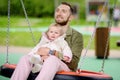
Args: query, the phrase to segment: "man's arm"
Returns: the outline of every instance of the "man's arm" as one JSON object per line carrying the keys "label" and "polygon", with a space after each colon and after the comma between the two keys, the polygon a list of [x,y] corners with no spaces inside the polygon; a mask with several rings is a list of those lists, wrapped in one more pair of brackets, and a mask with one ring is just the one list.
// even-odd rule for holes
{"label": "man's arm", "polygon": [[73,44],[72,45],[71,50],[72,48],[73,58],[70,64],[67,65],[71,68],[71,69],[75,71],[77,69],[80,58],[82,50],[83,50],[83,38],[81,34],[78,35],[77,34],[75,39],[75,35],[72,41]]}
{"label": "man's arm", "polygon": [[68,65],[71,70],[75,71],[77,68],[81,54],[83,47],[83,38],[82,34],[75,31],[73,31],[72,36],[68,39],[66,38],[67,41],[72,51],[73,57],[71,63],[69,64]]}

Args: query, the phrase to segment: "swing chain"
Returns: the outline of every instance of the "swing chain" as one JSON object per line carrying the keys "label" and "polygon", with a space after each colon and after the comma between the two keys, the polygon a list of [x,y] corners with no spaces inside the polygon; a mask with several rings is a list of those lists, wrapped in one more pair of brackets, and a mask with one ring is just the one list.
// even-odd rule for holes
{"label": "swing chain", "polygon": [[100,14],[98,16],[95,26],[95,28],[91,36],[87,46],[85,52],[81,61],[79,62],[81,62],[79,67],[81,71],[81,68],[84,62],[84,60],[86,56],[87,52],[90,47],[91,44],[96,32],[96,30],[98,27],[98,25],[99,23],[104,10],[107,4],[108,0],[106,0]]}
{"label": "swing chain", "polygon": [[[8,61],[9,53],[9,44],[10,38],[9,40],[10,32],[10,0],[8,0],[8,21],[7,28],[6,33],[7,31],[6,36],[6,50],[7,48],[6,52],[7,50],[6,55],[6,63],[10,63],[8,62],[9,60]],[[31,36],[32,34],[32,39],[34,43],[35,46],[36,44],[36,43],[32,30],[30,26],[30,22],[29,22],[25,8],[22,0],[20,0],[22,5],[22,6],[26,19],[27,22],[30,30]]]}
{"label": "swing chain", "polygon": [[111,24],[112,26],[111,22],[112,24],[111,20],[108,24],[108,28],[109,26],[108,30],[108,34],[109,34],[107,38],[105,50],[103,60],[100,72],[102,72],[103,74],[104,70],[105,58],[106,58],[108,49],[110,38],[110,36]]}
{"label": "swing chain", "polygon": [[9,35],[10,25],[10,0],[8,0],[8,22],[7,27],[6,40],[6,50],[7,48],[6,57],[6,63],[10,63],[8,62],[8,58],[9,54],[8,56],[9,50],[9,39],[10,41],[9,37],[10,33]]}
{"label": "swing chain", "polygon": [[26,10],[24,4],[22,0],[20,0],[22,6],[26,19],[26,20],[28,24],[29,29],[32,36],[32,39],[34,43],[34,45],[36,45],[36,41],[33,33],[31,27],[30,22],[28,18]]}
{"label": "swing chain", "polygon": [[[108,32],[109,36],[107,38],[105,50],[104,56],[101,69],[100,72],[104,72],[104,69],[105,59],[107,55],[107,52],[110,39],[110,36],[112,24],[112,20],[111,18],[108,22],[108,29],[109,27]],[[113,10],[114,10],[116,6],[117,0],[115,0],[114,3]],[[113,17],[113,12],[112,14],[112,19]]]}

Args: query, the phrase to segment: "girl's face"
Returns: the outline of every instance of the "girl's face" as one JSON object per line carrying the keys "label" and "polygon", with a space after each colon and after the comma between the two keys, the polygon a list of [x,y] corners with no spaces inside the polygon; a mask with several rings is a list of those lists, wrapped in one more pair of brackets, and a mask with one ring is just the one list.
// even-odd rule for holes
{"label": "girl's face", "polygon": [[53,40],[54,40],[60,36],[61,34],[61,29],[58,28],[60,27],[56,27],[52,26],[53,27],[50,27],[47,33],[48,37],[48,39]]}

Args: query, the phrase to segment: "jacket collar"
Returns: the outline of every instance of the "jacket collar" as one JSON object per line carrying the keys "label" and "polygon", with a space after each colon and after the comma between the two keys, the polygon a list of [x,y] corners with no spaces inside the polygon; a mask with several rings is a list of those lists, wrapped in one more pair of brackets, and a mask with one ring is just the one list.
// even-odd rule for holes
{"label": "jacket collar", "polygon": [[72,28],[68,27],[67,32],[66,30],[66,35],[72,35]]}

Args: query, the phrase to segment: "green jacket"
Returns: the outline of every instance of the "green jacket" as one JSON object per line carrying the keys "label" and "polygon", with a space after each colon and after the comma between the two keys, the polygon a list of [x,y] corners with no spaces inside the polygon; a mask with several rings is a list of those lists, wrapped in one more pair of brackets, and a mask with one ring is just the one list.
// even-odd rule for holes
{"label": "green jacket", "polygon": [[83,47],[83,39],[82,34],[75,30],[71,28],[67,28],[69,29],[67,30],[65,39],[70,47],[72,51],[73,55],[73,58],[71,62],[66,64],[69,66],[68,67],[72,70],[75,71],[77,68],[80,58]]}

